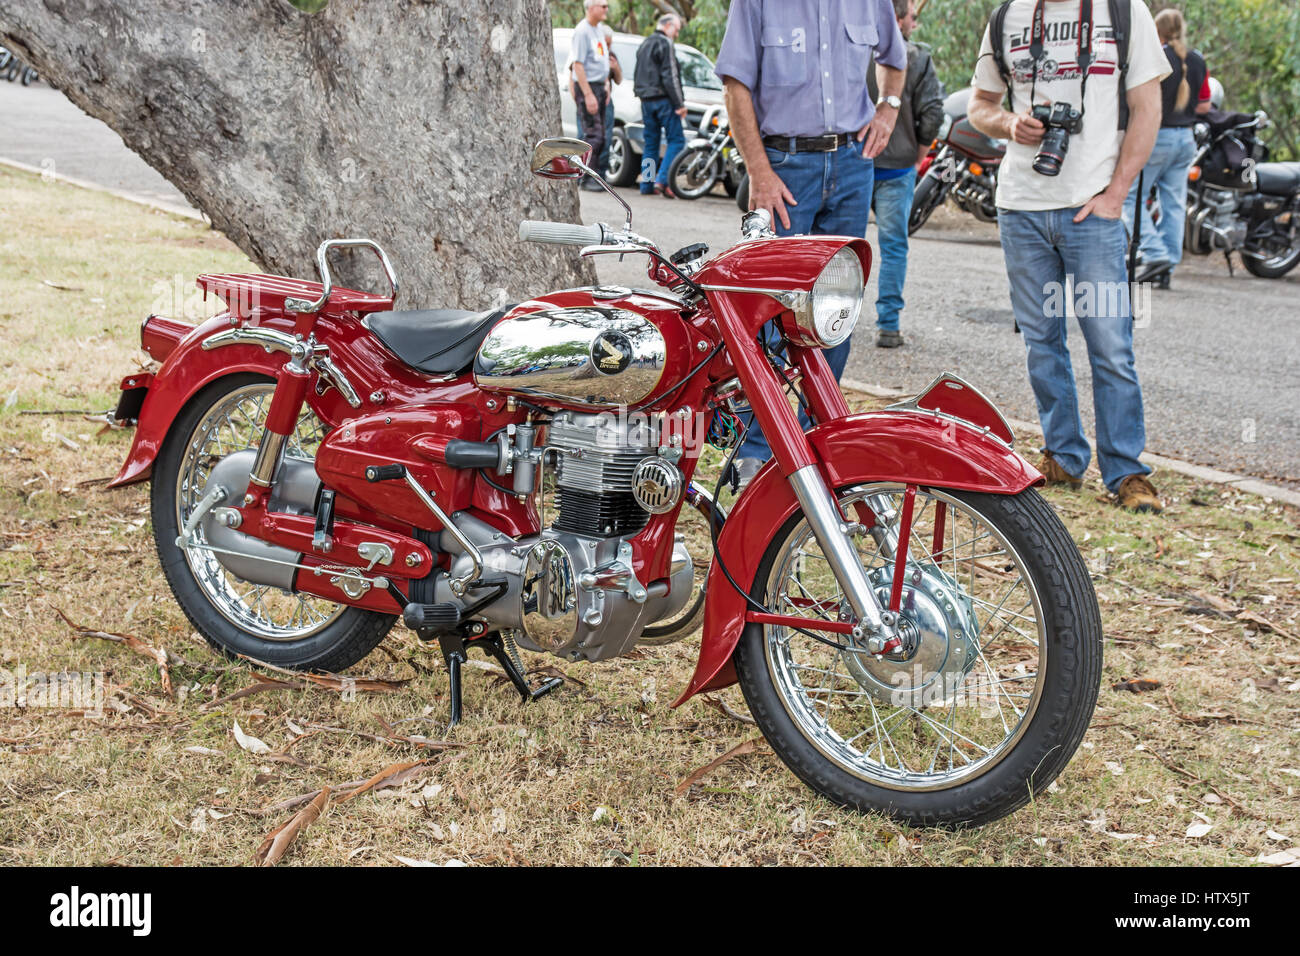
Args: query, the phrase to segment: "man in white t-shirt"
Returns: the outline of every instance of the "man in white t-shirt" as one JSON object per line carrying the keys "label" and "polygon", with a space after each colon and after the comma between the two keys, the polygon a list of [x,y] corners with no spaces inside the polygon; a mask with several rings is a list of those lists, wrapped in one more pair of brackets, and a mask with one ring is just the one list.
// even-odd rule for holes
{"label": "man in white t-shirt", "polygon": [[[986,134],[1010,141],[998,177],[999,226],[1015,315],[1026,342],[1028,370],[1045,439],[1042,470],[1049,482],[1079,487],[1092,453],[1083,431],[1068,349],[1065,298],[1068,278],[1092,371],[1098,462],[1104,484],[1123,508],[1159,512],[1163,506],[1138,458],[1145,446],[1142,394],[1134,363],[1131,306],[1126,265],[1127,233],[1121,216],[1124,200],[1151,151],[1161,119],[1160,80],[1170,72],[1150,13],[1143,0],[1116,0],[1129,6],[1126,70],[1120,59],[1108,0],[1012,0],[1005,12],[1000,38],[985,34],[974,74],[968,117]],[[1081,128],[1065,137],[1033,116],[1031,105],[1081,110]],[[1000,42],[1010,85],[1012,112],[1001,106],[1008,87],[992,49]],[[1126,129],[1121,127],[1121,94],[1128,110]],[[1054,144],[1068,137],[1065,151]]]}

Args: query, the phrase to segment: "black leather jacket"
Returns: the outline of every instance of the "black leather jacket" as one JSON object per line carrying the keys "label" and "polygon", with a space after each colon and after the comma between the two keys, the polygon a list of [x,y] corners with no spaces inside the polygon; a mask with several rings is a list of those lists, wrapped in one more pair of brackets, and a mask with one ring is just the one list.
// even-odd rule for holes
{"label": "black leather jacket", "polygon": [[684,97],[673,41],[661,31],[656,30],[640,46],[637,52],[634,80],[634,93],[639,99],[644,100],[667,97],[675,110],[684,106]]}
{"label": "black leather jacket", "polygon": [[[885,149],[875,160],[876,165],[885,169],[898,169],[915,166],[920,145],[928,145],[935,137],[943,121],[943,86],[938,79],[928,45],[908,40],[908,65],[899,114],[893,134]],[[878,98],[874,62],[868,70],[868,87],[873,99]]]}

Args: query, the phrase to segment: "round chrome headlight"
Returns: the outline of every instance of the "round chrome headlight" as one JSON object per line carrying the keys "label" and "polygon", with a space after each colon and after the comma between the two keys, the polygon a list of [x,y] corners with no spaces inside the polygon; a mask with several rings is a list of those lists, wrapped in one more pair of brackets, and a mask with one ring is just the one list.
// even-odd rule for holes
{"label": "round chrome headlight", "polygon": [[844,342],[852,333],[860,315],[864,294],[864,275],[859,257],[853,249],[845,247],[834,254],[816,281],[812,290],[809,305],[811,332],[820,347],[831,348]]}

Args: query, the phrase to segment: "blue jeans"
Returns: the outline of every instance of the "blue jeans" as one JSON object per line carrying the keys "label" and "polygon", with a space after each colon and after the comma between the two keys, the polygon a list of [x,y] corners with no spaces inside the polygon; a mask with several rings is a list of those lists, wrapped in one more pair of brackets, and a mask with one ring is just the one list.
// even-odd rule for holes
{"label": "blue jeans", "polygon": [[606,133],[598,162],[600,164],[595,167],[603,177],[607,175],[610,149],[615,129],[615,110],[613,100],[612,86],[610,86],[605,106],[604,121],[604,129]]}
{"label": "blue jeans", "polygon": [[903,175],[883,180],[876,180],[874,184],[873,202],[878,230],[880,253],[878,269],[878,296],[876,301],[877,325],[881,330],[897,331],[904,302],[902,294],[906,275],[908,250],[908,224],[916,180],[915,169]]}
{"label": "blue jeans", "polygon": [[1090,447],[1084,435],[1067,341],[1065,291],[1067,276],[1073,285],[1075,311],[1086,345],[1092,374],[1098,462],[1105,486],[1114,493],[1124,477],[1151,471],[1137,460],[1145,445],[1143,399],[1134,362],[1131,307],[1126,266],[1127,231],[1122,220],[1109,220],[1092,215],[1076,225],[1072,220],[1078,208],[1041,211],[998,210],[999,226],[1015,316],[1025,340],[1028,370],[1047,449],[1070,475],[1082,476],[1090,460]]}
{"label": "blue jeans", "polygon": [[[797,205],[786,206],[791,228],[783,228],[778,217],[773,223],[778,235],[842,235],[864,238],[868,222],[874,177],[874,163],[862,156],[863,144],[852,142],[836,150],[825,152],[788,153],[769,148],[765,152],[774,170],[795,199]],[[755,420],[735,457],[768,460],[772,451]],[[850,350],[851,339],[823,352],[837,380],[842,375]],[[763,327],[763,339],[770,344],[778,343],[780,336],[773,322]],[[801,411],[800,420],[806,430],[811,425],[807,418]]]}
{"label": "blue jeans", "polygon": [[[1166,127],[1159,130],[1152,153],[1142,173],[1143,187],[1148,193],[1154,185],[1157,189],[1161,220],[1154,225],[1144,202],[1141,202],[1142,216],[1139,252],[1145,262],[1167,261],[1176,266],[1182,259],[1188,172],[1196,153],[1195,137],[1191,128]],[[1135,206],[1139,205],[1138,184],[1135,179],[1124,207],[1124,221],[1132,233]]]}
{"label": "blue jeans", "polygon": [[[644,128],[644,148],[640,181],[640,192],[651,193],[655,183],[663,185],[667,184],[667,174],[673,160],[686,144],[681,119],[674,110],[669,98],[662,97],[642,101],[641,105]],[[659,160],[661,129],[667,142],[663,159]]]}

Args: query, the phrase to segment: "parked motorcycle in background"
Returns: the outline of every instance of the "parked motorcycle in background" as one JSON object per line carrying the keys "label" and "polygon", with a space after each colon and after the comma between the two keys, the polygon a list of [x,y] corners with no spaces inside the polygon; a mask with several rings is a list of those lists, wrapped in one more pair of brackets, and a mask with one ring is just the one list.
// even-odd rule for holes
{"label": "parked motorcycle in background", "polygon": [[712,107],[704,113],[697,135],[676,156],[668,171],[668,185],[679,199],[695,199],[708,194],[720,180],[729,196],[736,196],[745,172],[743,160],[732,136],[727,118],[721,107]]}
{"label": "parked motorcycle in background", "polygon": [[1268,148],[1257,136],[1271,124],[1263,110],[1253,114],[1213,110],[1194,128],[1199,148],[1189,173],[1184,246],[1187,251],[1204,256],[1221,249],[1231,272],[1234,251],[1251,274],[1266,278],[1280,278],[1300,264],[1300,162],[1268,162]]}
{"label": "parked motorcycle in background", "polygon": [[[547,292],[503,309],[393,311],[399,285],[388,258],[372,240],[328,240],[317,250],[318,282],[263,275],[202,275],[198,284],[226,300],[227,310],[196,327],[156,315],[143,322],[141,344],[161,367],[125,377],[116,419],[139,421],[134,442],[114,487],[151,479],[153,536],[167,584],[194,627],[219,650],[298,669],[342,669],[365,657],[399,620],[440,649],[448,667],[452,723],[460,718],[462,666],[473,647],[494,656],[524,700],[540,697],[561,681],[530,682],[518,648],[591,663],[634,653],[638,644],[685,639],[703,625],[695,672],[678,701],[739,682],[757,726],[792,772],[827,799],[922,826],[990,822],[1026,804],[1061,772],[1085,735],[1101,679],[1101,617],[1087,568],[1056,512],[1036,491],[1043,477],[1016,452],[1006,419],[972,386],[945,372],[920,395],[880,411],[852,414],[822,352],[850,336],[862,310],[872,250],[861,236],[775,237],[767,210],[746,215],[738,244],[713,256],[702,242],[668,254],[630,230],[632,210],[606,185],[628,215],[621,227],[524,221],[520,239],[576,248],[584,257],[646,255],[652,291],[603,286]],[[759,422],[775,453],[724,515],[713,504],[750,419]],[[327,255],[337,247],[367,248],[378,256],[391,289],[380,295],[333,287]],[[536,175],[573,182],[593,172],[587,143],[562,138],[538,143],[530,167]],[[705,443],[729,454],[712,494],[696,480]],[[684,540],[678,522],[691,510],[707,519],[712,548]],[[790,404],[795,397],[816,424],[805,431]],[[781,329],[780,348],[759,332],[771,321]]]}
{"label": "parked motorcycle in background", "polygon": [[945,118],[929,153],[918,167],[917,179],[909,221],[909,236],[919,230],[950,195],[959,208],[983,222],[995,222],[997,217],[995,197],[997,175],[1006,150],[1006,141],[988,137],[970,123],[967,113],[971,91],[969,87],[950,94],[944,101]]}

